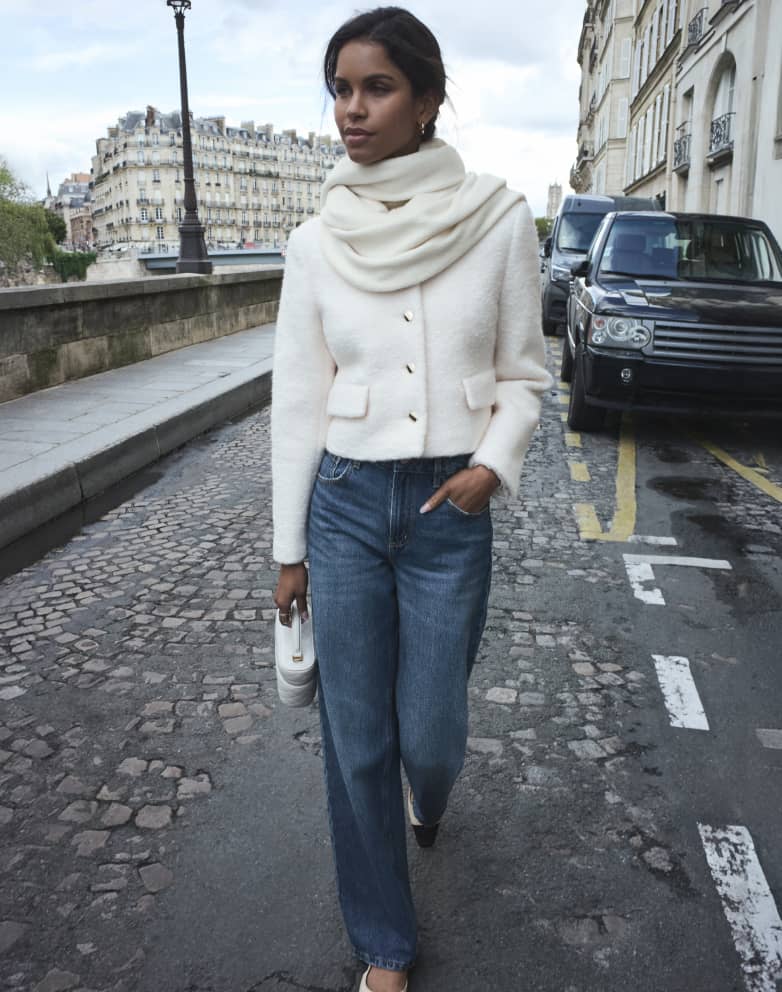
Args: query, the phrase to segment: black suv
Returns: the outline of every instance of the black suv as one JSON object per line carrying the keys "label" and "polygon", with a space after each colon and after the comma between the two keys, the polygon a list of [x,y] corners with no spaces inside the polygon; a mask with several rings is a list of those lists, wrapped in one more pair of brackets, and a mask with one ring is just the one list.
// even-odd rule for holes
{"label": "black suv", "polygon": [[612,212],[603,219],[585,261],[573,266],[561,371],[562,381],[572,382],[567,423],[574,430],[596,430],[602,425],[606,409],[782,416],[782,251],[768,228],[763,222],[737,217],[659,212]]}

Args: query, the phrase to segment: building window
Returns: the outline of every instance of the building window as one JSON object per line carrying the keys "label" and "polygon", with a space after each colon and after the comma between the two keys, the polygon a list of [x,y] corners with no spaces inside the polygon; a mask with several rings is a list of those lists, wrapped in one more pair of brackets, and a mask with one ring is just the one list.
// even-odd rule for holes
{"label": "building window", "polygon": [[143,221],[147,221],[148,219],[148,212],[147,208],[143,207],[140,212],[140,220]]}
{"label": "building window", "polygon": [[158,169],[154,169],[153,172],[153,182],[158,183],[160,182],[160,170]]}
{"label": "building window", "polygon": [[145,154],[143,149],[139,149],[137,153],[137,158],[138,164],[143,165],[145,164]]}
{"label": "building window", "polygon": [[163,220],[163,210],[162,206],[157,206],[155,209],[155,214],[156,220]]}
{"label": "building window", "polygon": [[164,240],[164,226],[157,226],[156,231],[157,240],[162,241]]}

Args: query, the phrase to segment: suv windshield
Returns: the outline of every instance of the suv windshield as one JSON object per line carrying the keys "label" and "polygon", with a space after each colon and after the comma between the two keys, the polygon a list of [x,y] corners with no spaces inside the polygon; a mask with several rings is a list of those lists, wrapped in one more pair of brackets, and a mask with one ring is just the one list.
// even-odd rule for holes
{"label": "suv windshield", "polygon": [[559,230],[557,240],[557,247],[562,251],[584,254],[588,251],[595,233],[605,214],[597,213],[568,212],[563,214],[560,220]]}
{"label": "suv windshield", "polygon": [[621,274],[646,278],[720,281],[725,282],[782,282],[782,260],[762,229],[740,220],[721,218],[635,218],[616,219],[608,236],[600,265],[600,274]]}

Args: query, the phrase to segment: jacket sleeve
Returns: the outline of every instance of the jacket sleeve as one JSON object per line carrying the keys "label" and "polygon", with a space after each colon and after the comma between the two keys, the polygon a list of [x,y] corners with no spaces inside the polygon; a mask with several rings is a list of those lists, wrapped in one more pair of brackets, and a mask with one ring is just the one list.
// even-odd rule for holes
{"label": "jacket sleeve", "polygon": [[540,281],[537,233],[531,211],[525,199],[519,206],[508,254],[501,290],[497,336],[495,349],[496,399],[488,426],[469,464],[487,466],[501,479],[501,490],[505,496],[517,495],[523,461],[539,420],[542,395],[554,382],[545,368],[545,350],[541,322]]}
{"label": "jacket sleeve", "polygon": [[302,562],[306,557],[308,508],[316,473],[324,449],[327,424],[326,402],[335,373],[335,363],[326,346],[320,315],[313,291],[311,275],[307,270],[306,255],[294,234],[289,241],[275,335],[272,381],[271,427],[272,500],[273,522],[273,559],[281,564]]}

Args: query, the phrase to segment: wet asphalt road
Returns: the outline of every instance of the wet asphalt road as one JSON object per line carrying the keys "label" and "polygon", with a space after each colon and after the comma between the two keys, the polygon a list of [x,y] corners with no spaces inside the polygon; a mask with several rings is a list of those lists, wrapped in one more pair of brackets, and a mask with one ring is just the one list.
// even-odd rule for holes
{"label": "wet asphalt road", "polygon": [[[422,949],[410,992],[732,992],[782,989],[782,958],[769,901],[742,902],[733,883],[757,870],[723,844],[730,867],[712,871],[702,833],[740,827],[749,838],[773,909],[782,908],[782,732],[782,665],[782,440],[778,427],[640,418],[625,428],[621,459],[617,419],[598,435],[573,437],[562,422],[565,392],[554,388],[529,455],[520,499],[494,506],[495,564],[490,616],[471,686],[471,737],[467,761],[434,850],[409,849]],[[0,989],[352,992],[361,974],[341,931],[327,835],[316,710],[286,711],[274,699],[268,411],[261,411],[196,441],[97,505],[4,553],[0,600]],[[706,730],[676,726],[654,657],[685,659]],[[587,539],[576,506],[591,505],[604,538],[620,518],[644,541]],[[689,559],[687,565],[655,561],[632,585],[626,554]],[[714,454],[714,447],[751,472],[742,474]],[[685,723],[697,710],[691,694],[684,703]]]}

